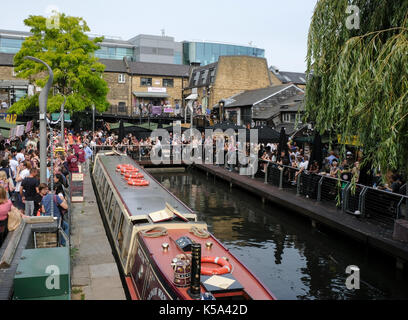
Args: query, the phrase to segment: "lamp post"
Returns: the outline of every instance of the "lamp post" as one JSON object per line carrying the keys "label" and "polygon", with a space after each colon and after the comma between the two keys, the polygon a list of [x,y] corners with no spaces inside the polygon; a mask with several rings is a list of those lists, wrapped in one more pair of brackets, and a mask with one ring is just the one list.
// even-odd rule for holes
{"label": "lamp post", "polygon": [[96,105],[92,104],[93,118],[92,126],[93,130],[92,128],[93,132],[91,133],[93,133],[92,137],[94,137],[95,131],[95,106]]}
{"label": "lamp post", "polygon": [[48,68],[49,77],[48,81],[42,90],[39,96],[39,111],[40,133],[40,183],[47,183],[47,126],[46,113],[47,107],[48,95],[53,83],[53,72],[49,65],[43,61],[34,57],[27,56],[23,58],[30,60],[43,64]]}
{"label": "lamp post", "polygon": [[64,125],[65,119],[65,111],[64,109],[66,101],[66,97],[64,95],[64,101],[62,105],[61,106],[61,131],[62,145],[65,150],[65,129]]}
{"label": "lamp post", "polygon": [[224,106],[224,102],[222,101],[219,102],[220,118],[220,123],[224,122],[223,121]]}

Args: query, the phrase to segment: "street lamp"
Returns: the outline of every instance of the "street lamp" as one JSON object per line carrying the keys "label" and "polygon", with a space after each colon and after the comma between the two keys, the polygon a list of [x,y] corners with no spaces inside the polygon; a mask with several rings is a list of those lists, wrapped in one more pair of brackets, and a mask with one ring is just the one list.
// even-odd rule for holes
{"label": "street lamp", "polygon": [[62,145],[65,150],[65,130],[64,126],[65,118],[65,111],[64,109],[66,101],[66,97],[64,95],[64,101],[62,105],[61,106],[61,133]]}
{"label": "street lamp", "polygon": [[223,122],[224,105],[224,101],[220,101],[219,103],[220,115],[220,123]]}
{"label": "street lamp", "polygon": [[34,57],[27,56],[23,58],[30,60],[43,64],[48,68],[49,77],[48,81],[42,90],[39,96],[39,111],[40,133],[40,183],[47,183],[47,130],[46,113],[47,107],[48,95],[53,83],[53,72],[49,65],[43,61]]}
{"label": "street lamp", "polygon": [[93,127],[92,137],[94,137],[95,133],[95,106],[96,105],[92,104],[93,118],[92,129]]}

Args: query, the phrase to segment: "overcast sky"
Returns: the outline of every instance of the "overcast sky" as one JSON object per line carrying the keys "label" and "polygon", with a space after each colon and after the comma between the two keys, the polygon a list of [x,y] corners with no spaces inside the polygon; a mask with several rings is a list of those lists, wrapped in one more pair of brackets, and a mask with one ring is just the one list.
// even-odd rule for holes
{"label": "overcast sky", "polygon": [[174,37],[176,41],[191,40],[226,42],[236,44],[247,45],[251,42],[259,48],[266,49],[265,54],[269,66],[273,65],[284,71],[304,72],[306,68],[307,37],[311,18],[317,0],[208,0],[204,1],[180,0],[156,0],[150,1],[126,0],[20,0],[3,2],[0,18],[0,29],[6,29],[24,31],[29,31],[22,21],[31,14],[38,15],[45,15],[55,7],[61,12],[74,16],[79,16],[85,19],[93,34],[118,37],[127,40],[139,34],[161,35],[161,29],[165,29],[166,35]]}

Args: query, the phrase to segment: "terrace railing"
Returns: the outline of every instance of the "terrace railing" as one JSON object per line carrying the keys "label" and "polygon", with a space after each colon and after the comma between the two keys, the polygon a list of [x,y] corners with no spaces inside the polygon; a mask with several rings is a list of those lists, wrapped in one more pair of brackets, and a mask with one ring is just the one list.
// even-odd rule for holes
{"label": "terrace railing", "polygon": [[296,193],[298,195],[324,203],[350,214],[378,223],[389,228],[394,226],[395,219],[408,219],[408,198],[405,194],[403,187],[401,187],[401,194],[394,193],[358,184],[354,186],[348,181],[343,180],[323,174],[313,174],[303,170],[300,174],[300,169],[278,164],[270,161],[259,159],[260,170],[263,174],[265,183]]}

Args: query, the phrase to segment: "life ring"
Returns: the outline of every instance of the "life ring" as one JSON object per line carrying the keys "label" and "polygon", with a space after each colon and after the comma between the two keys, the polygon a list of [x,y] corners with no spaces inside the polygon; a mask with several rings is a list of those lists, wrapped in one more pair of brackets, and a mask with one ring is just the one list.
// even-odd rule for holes
{"label": "life ring", "polygon": [[134,180],[130,179],[129,181],[128,179],[128,184],[132,186],[149,186],[149,181],[142,179],[138,180]]}
{"label": "life ring", "polygon": [[133,167],[122,167],[121,169],[121,173],[122,175],[128,172],[138,172],[138,169]]}
{"label": "life ring", "polygon": [[131,180],[140,179],[144,178],[144,175],[142,173],[132,172],[126,172],[124,176],[126,180]]}
{"label": "life ring", "polygon": [[214,268],[216,269],[211,268],[201,267],[201,274],[204,275],[220,275],[230,273],[232,269],[232,267],[230,263],[224,259],[219,257],[202,257],[201,259],[201,263],[213,263],[221,266],[221,268]]}
{"label": "life ring", "polygon": [[134,167],[132,165],[128,164],[119,164],[118,166],[117,164],[116,170],[117,172],[121,172],[122,170],[123,169],[130,168]]}
{"label": "life ring", "polygon": [[120,164],[115,168],[120,169],[126,167],[134,167],[130,164]]}

